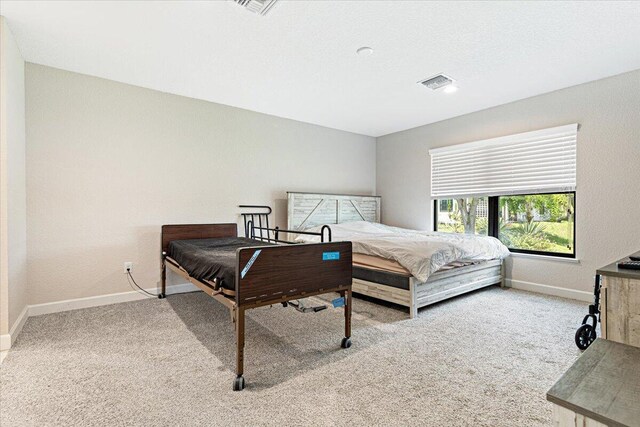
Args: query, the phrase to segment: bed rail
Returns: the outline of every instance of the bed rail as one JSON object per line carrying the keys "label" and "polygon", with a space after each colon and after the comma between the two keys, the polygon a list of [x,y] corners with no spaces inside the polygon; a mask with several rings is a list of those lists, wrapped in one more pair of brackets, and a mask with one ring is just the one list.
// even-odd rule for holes
{"label": "bed rail", "polygon": [[301,231],[295,230],[282,229],[277,226],[273,228],[269,227],[269,216],[272,212],[271,206],[262,205],[239,205],[238,207],[242,209],[254,209],[257,211],[241,212],[242,217],[245,230],[245,237],[269,243],[298,244],[298,242],[282,239],[280,239],[281,233],[286,233],[310,235],[320,237],[320,242],[332,242],[331,228],[327,225],[322,226],[320,232]]}
{"label": "bed rail", "polygon": [[[246,212],[241,212],[245,231],[245,237],[250,237],[257,218],[257,223],[260,228],[264,225],[268,230],[269,226],[269,216],[272,212],[272,208],[270,206],[262,205],[239,205],[238,207],[242,209],[250,209],[251,211]],[[263,241],[263,230],[259,230],[259,239]],[[267,238],[269,237],[267,233]]]}

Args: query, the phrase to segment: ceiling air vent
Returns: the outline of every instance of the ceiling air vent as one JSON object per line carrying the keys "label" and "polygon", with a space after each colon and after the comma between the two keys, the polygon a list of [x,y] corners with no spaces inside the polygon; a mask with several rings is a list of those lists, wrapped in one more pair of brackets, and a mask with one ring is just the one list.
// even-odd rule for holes
{"label": "ceiling air vent", "polygon": [[250,11],[264,16],[270,11],[278,0],[233,0],[238,4]]}
{"label": "ceiling air vent", "polygon": [[434,90],[436,90],[449,85],[453,83],[453,79],[443,74],[440,74],[435,76],[428,78],[422,81],[418,82],[428,88]]}

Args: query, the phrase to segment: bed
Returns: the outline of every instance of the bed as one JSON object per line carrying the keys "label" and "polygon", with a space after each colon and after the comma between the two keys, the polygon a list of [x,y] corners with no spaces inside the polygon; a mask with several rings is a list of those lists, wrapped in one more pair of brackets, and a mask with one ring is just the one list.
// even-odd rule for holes
{"label": "bed", "polygon": [[[496,239],[490,237],[419,231],[387,226],[380,223],[380,197],[288,192],[288,228],[297,231],[314,231],[323,224],[330,224],[334,239],[353,241],[353,292],[408,307],[411,319],[417,315],[418,309],[440,301],[492,285],[504,286],[503,259],[510,255],[508,249]],[[299,235],[297,241],[313,242],[317,239],[309,235]]]}
{"label": "bed", "polygon": [[[233,384],[233,390],[241,390],[245,387],[244,372],[245,314],[248,309],[280,303],[285,306],[306,297],[335,292],[340,295],[335,306],[344,306],[345,330],[341,345],[345,349],[351,346],[352,276],[352,246],[350,242],[325,242],[306,244],[284,244],[274,229],[266,230],[267,238],[238,238],[237,223],[218,224],[187,224],[162,226],[161,239],[162,268],[160,298],[166,297],[166,285],[167,269],[172,270],[224,305],[229,309],[236,334],[236,377]],[[249,225],[250,237],[255,234],[253,223],[249,220]]]}

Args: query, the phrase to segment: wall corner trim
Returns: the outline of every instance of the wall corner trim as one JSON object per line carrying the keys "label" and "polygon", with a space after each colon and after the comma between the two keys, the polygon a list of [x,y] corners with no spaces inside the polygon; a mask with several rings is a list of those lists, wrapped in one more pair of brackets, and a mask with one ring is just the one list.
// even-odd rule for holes
{"label": "wall corner trim", "polygon": [[0,335],[0,351],[3,352],[9,350],[11,347],[11,335],[9,334],[2,334],[4,335]]}
{"label": "wall corner trim", "polygon": [[25,306],[8,333],[0,336],[0,351],[4,351],[9,350],[15,341],[17,337],[20,333],[29,316],[29,306]]}

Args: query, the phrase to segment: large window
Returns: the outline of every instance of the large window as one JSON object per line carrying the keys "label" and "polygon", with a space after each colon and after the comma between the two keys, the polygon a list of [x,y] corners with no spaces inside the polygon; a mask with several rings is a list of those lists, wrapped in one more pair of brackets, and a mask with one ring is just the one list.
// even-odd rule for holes
{"label": "large window", "polygon": [[431,157],[431,196],[434,200],[435,221],[434,227],[437,231],[486,235],[498,238],[514,252],[522,252],[569,257],[575,257],[575,224],[574,220],[576,177],[576,163],[578,123],[428,150]]}
{"label": "large window", "polygon": [[575,192],[565,193],[522,195],[511,196],[471,197],[456,199],[438,199],[435,203],[435,230],[445,232],[490,235],[499,239],[513,252],[517,252],[571,257],[575,257],[575,224],[574,220],[575,202]]}

